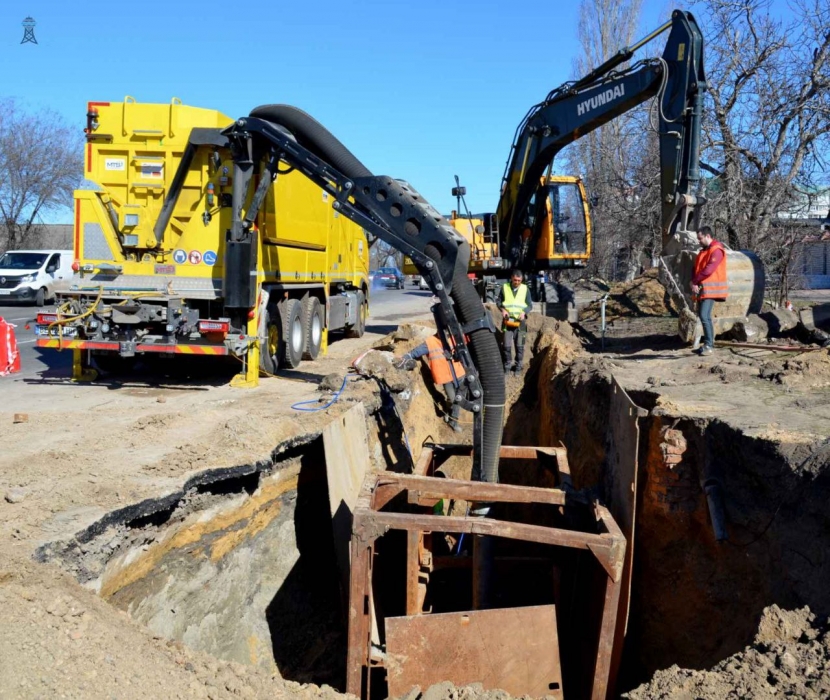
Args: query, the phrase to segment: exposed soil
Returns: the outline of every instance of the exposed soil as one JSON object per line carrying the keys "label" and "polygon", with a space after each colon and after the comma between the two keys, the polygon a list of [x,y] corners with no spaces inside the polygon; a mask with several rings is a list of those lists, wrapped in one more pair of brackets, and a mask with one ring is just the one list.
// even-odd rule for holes
{"label": "exposed soil", "polygon": [[288,682],[250,666],[226,662],[157,636],[77,583],[73,578],[56,567],[37,564],[23,558],[5,562],[0,577],[0,604],[3,610],[3,623],[0,635],[0,698],[148,698],[327,698],[344,697],[331,689]]}
{"label": "exposed soil", "polygon": [[[659,280],[657,269],[648,271],[629,282],[612,284],[607,292],[609,296],[606,302],[606,319],[610,321],[618,318],[631,317],[658,316],[677,316],[677,311],[665,288]],[[580,319],[586,322],[599,321],[601,314],[601,301],[594,301],[581,312]]]}
{"label": "exposed soil", "polygon": [[[654,350],[645,342],[623,353],[587,354],[569,324],[531,315],[524,374],[507,378],[508,410],[504,444],[566,446],[575,484],[609,501],[610,397],[615,379],[646,412],[639,420],[637,533],[630,619],[620,682],[633,698],[828,697],[830,670],[830,561],[826,507],[830,486],[830,357],[827,350],[792,354],[719,350],[702,360],[669,339]],[[150,387],[137,381],[123,386],[63,387],[67,395],[50,406],[34,402],[49,396],[44,387],[33,387],[33,403],[13,408],[28,419],[17,423],[11,411],[0,413],[0,562],[0,602],[5,616],[0,631],[0,697],[339,697],[333,689],[285,681],[285,668],[222,660],[162,637],[100,598],[89,586],[97,574],[78,565],[70,576],[56,562],[89,562],[78,534],[90,530],[99,561],[127,553],[122,537],[129,537],[130,552],[154,544],[141,538],[163,530],[146,504],[163,503],[186,527],[199,529],[199,513],[214,506],[216,494],[198,488],[225,470],[239,469],[262,480],[242,488],[259,495],[276,468],[295,469],[293,447],[316,440],[327,423],[359,402],[367,408],[371,466],[409,472],[423,442],[469,441],[469,426],[459,436],[444,424],[445,396],[433,385],[424,360],[407,372],[394,360],[432,333],[429,322],[404,327],[382,339],[379,335],[333,344],[329,354],[285,378],[265,380],[258,390],[244,392],[220,385]],[[623,318],[670,317],[674,311],[656,276],[647,275],[612,291],[611,313]],[[505,698],[503,692],[440,685],[410,694],[411,699]],[[337,402],[324,411],[300,414],[289,406],[318,397],[321,405],[340,389],[351,361],[368,350]],[[223,532],[197,545],[212,555],[214,546],[231,548],[265,520],[252,515],[231,539]],[[705,488],[717,483],[729,540],[717,542]],[[281,492],[278,500],[262,500],[276,527],[291,520],[293,501]],[[326,662],[325,646],[308,639],[298,649]],[[126,608],[137,609],[127,585],[119,588]],[[157,576],[150,587],[162,591],[165,579]],[[447,475],[466,477],[449,464]],[[77,558],[56,556],[72,549]],[[132,518],[138,525],[117,529]]]}
{"label": "exposed soil", "polygon": [[[575,486],[592,489],[607,503],[614,495],[609,490],[609,404],[613,375],[648,413],[640,422],[639,478],[632,605],[620,684],[629,688],[672,664],[699,669],[712,668],[753,642],[763,610],[775,603],[789,610],[807,604],[820,616],[830,615],[826,555],[830,547],[824,505],[830,490],[830,451],[824,438],[830,431],[827,379],[830,358],[826,350],[793,354],[720,350],[702,360],[668,341],[660,349],[634,348],[626,353],[576,356],[558,372],[529,376],[520,401],[511,411],[506,428],[506,441],[519,444],[567,445]],[[729,540],[716,542],[704,486],[713,483],[720,488]],[[662,686],[652,685],[635,697],[698,697],[696,686],[681,686],[694,694],[661,695],[673,678],[683,679],[692,672],[660,676]],[[716,668],[738,668],[748,684],[758,669],[726,663]],[[526,430],[534,415],[538,417],[537,430]],[[722,688],[702,697],[726,697]],[[751,691],[734,697],[755,697]]]}
{"label": "exposed soil", "polygon": [[683,670],[676,666],[657,672],[649,683],[623,696],[632,700],[684,700],[689,697],[704,700],[737,700],[741,698],[753,698],[759,700],[788,697],[816,699],[830,697],[830,625],[827,620],[819,622],[807,607],[788,612],[774,605],[765,610],[756,636],[751,646],[719,663],[710,671]]}
{"label": "exposed soil", "polygon": [[[235,390],[221,382],[149,385],[138,377],[89,386],[39,384],[29,387],[24,400],[0,413],[0,554],[0,599],[4,623],[0,628],[0,697],[140,697],[334,697],[335,690],[283,680],[279,671],[214,658],[155,634],[78,583],[93,580],[95,572],[83,567],[96,560],[100,563],[128,548],[148,548],[159,535],[153,535],[153,512],[164,512],[165,504],[180,502],[181,518],[191,510],[209,506],[200,484],[227,478],[226,470],[240,469],[249,474],[266,471],[299,441],[314,439],[326,424],[360,400],[382,421],[387,420],[376,381],[351,378],[339,401],[324,411],[303,414],[290,408],[295,402],[332,397],[316,388],[322,377],[339,371],[342,377],[352,360],[381,336],[368,334],[364,338],[334,343],[327,355],[280,379],[264,379],[257,390]],[[371,430],[370,457],[375,468],[386,466],[384,436]],[[232,548],[258,522],[251,522],[227,545]],[[53,558],[62,547],[63,542],[79,556]],[[96,535],[85,546],[75,536],[86,531]],[[76,561],[75,578],[60,568]],[[54,559],[53,563],[34,563],[33,558],[40,548],[38,559]],[[142,546],[135,536],[150,536]]]}

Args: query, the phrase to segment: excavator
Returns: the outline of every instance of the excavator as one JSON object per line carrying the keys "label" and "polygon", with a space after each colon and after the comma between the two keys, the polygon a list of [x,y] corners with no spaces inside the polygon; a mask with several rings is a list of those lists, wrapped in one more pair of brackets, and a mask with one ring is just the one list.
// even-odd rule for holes
{"label": "excavator", "polygon": [[[660,155],[662,261],[671,294],[681,309],[680,335],[689,342],[697,333],[689,284],[698,247],[696,236],[705,199],[701,194],[700,143],[703,96],[706,89],[702,34],[691,12],[674,10],[670,20],[633,45],[622,49],[582,78],[562,84],[530,109],[516,130],[502,180],[501,195],[495,215],[481,215],[498,235],[497,264],[483,264],[492,281],[508,277],[511,268],[521,269],[534,287],[540,280],[539,273],[583,265],[591,253],[591,228],[587,193],[577,177],[551,175],[556,155],[566,146],[654,96]],[[749,313],[757,313],[763,300],[763,270],[757,258],[749,252],[727,251],[727,264],[731,298],[715,310],[716,332],[724,332]],[[662,55],[622,67],[640,49],[665,31],[669,32]],[[543,289],[531,288],[535,299],[542,296]],[[576,238],[579,248],[568,244]]]}

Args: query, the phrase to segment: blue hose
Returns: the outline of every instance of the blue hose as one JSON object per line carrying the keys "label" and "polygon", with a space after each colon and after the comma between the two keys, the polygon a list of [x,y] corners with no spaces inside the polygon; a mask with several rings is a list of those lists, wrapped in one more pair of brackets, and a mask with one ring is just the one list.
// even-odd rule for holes
{"label": "blue hose", "polygon": [[308,408],[302,407],[311,404],[319,403],[319,399],[309,400],[295,403],[291,405],[291,409],[306,412],[315,412],[325,410],[334,404],[339,398],[345,388],[347,382],[350,375],[347,374],[344,378],[342,385],[329,402],[322,406],[318,406],[313,408]]}

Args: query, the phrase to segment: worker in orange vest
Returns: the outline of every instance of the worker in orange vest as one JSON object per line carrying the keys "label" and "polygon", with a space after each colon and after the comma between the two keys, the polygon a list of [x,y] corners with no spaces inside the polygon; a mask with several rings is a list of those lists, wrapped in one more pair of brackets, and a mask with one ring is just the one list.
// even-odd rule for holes
{"label": "worker in orange vest", "polygon": [[[459,381],[465,374],[465,370],[460,362],[452,360],[450,355],[445,349],[440,337],[436,334],[427,338],[425,342],[415,348],[401,358],[401,366],[406,367],[413,361],[421,357],[426,356],[431,370],[432,378],[436,385],[442,386],[450,403],[450,414],[444,418],[451,428],[456,432],[461,432],[462,430],[458,423],[460,407],[455,401]],[[452,347],[454,342],[450,336],[449,341]]]}
{"label": "worker in orange vest", "polygon": [[716,301],[725,301],[728,296],[728,287],[726,263],[726,253],[723,244],[714,239],[711,227],[703,225],[696,234],[702,248],[695,259],[694,272],[691,282],[692,293],[699,299],[699,315],[703,329],[704,337],[704,343],[698,352],[702,355],[711,355],[714,347],[714,331],[712,317],[713,306]]}

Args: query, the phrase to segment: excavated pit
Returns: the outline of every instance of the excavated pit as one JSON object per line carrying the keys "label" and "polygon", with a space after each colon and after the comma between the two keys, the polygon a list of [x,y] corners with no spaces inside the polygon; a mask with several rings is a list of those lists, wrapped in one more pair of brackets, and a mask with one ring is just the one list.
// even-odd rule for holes
{"label": "excavated pit", "polygon": [[326,486],[325,462],[321,436],[309,435],[277,448],[273,461],[202,473],[189,480],[181,491],[116,511],[76,535],[72,541],[46,545],[36,553],[40,560],[57,560],[84,584],[157,634],[228,661],[255,665],[293,681],[341,686],[345,664],[345,635]]}
{"label": "excavated pit", "polygon": [[[830,589],[826,584],[830,570],[830,525],[826,505],[830,489],[830,444],[825,440],[778,430],[758,435],[736,427],[717,416],[686,415],[661,397],[660,384],[676,385],[677,376],[649,378],[657,386],[630,390],[631,400],[644,410],[639,423],[634,551],[630,615],[618,686],[620,693],[648,680],[658,670],[675,665],[690,669],[708,669],[752,645],[766,608],[775,604],[786,611],[808,606],[820,621],[830,613]],[[563,367],[555,355],[563,351],[540,335],[536,352],[504,430],[506,444],[566,445],[575,486],[591,490],[614,511],[613,469],[616,446],[611,427],[614,364],[600,355],[583,355]],[[728,540],[718,542],[705,489],[714,485],[719,494]],[[746,366],[723,365],[719,374],[733,373],[723,391],[738,392],[750,375]],[[653,695],[644,692],[637,697],[667,697],[665,684]]]}
{"label": "excavated pit", "polygon": [[[345,687],[346,626],[331,526],[322,440],[319,434],[303,436],[277,448],[269,461],[197,474],[177,493],[115,511],[66,542],[47,544],[36,554],[40,560],[56,560],[104,598],[159,634],[224,659],[259,666],[290,680]],[[708,669],[752,644],[765,608],[776,604],[787,611],[807,605],[820,618],[830,613],[829,567],[830,525],[825,502],[830,491],[830,447],[823,443],[751,435],[716,417],[683,416],[661,400],[659,386],[630,390],[630,398],[645,411],[638,419],[636,517],[629,624],[619,672],[618,692],[632,689],[673,664],[692,669]],[[566,446],[575,488],[589,490],[612,508],[614,499],[613,377],[614,368],[603,356],[586,354],[568,325],[545,320],[534,324],[528,342],[531,354],[525,376],[508,378],[508,411],[503,444]],[[400,446],[402,436],[416,452],[425,439],[452,442],[426,377],[415,372],[408,383],[387,375],[368,421],[379,463],[395,471],[408,471],[413,460]],[[729,541],[717,542],[704,489],[716,482],[722,496]],[[421,337],[411,334],[378,345],[405,352]],[[515,483],[534,479],[520,469],[508,477]]]}
{"label": "excavated pit", "polygon": [[[322,432],[297,435],[276,447],[268,457],[254,463],[198,472],[175,491],[110,512],[69,539],[46,543],[35,552],[37,561],[58,563],[86,586],[159,636],[230,662],[252,665],[289,681],[327,685],[342,690],[345,686],[347,614],[335,546],[325,451],[331,448],[339,460],[348,442],[341,433],[334,445],[325,446]],[[381,351],[364,368],[362,381],[351,381],[344,403],[353,404],[366,419],[369,468],[404,472],[412,470],[413,459],[407,447],[433,437],[447,439],[455,434],[444,424],[437,395],[425,386],[420,372],[408,373],[395,368]],[[430,329],[396,335],[397,340],[417,344]],[[343,376],[325,378],[320,387],[341,387]]]}

